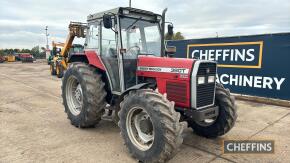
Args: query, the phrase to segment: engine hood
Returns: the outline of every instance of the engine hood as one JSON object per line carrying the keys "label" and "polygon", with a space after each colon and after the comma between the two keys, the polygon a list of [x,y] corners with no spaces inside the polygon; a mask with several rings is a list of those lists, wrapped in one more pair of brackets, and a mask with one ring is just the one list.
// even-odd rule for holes
{"label": "engine hood", "polygon": [[192,70],[192,67],[195,61],[194,59],[173,58],[162,57],[146,56],[139,56],[137,66],[137,75],[140,76],[149,76],[153,77],[170,78],[180,78],[185,79],[189,78],[190,74]]}

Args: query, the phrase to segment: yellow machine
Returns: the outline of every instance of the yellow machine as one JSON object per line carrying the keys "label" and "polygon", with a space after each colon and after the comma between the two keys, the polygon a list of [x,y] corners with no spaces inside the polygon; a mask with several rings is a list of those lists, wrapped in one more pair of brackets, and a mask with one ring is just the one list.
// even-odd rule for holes
{"label": "yellow machine", "polygon": [[57,43],[53,41],[52,42],[52,49],[51,54],[48,59],[48,64],[50,65],[50,69],[51,75],[57,75],[56,68],[57,62],[62,59],[60,56],[60,47],[64,47],[64,43]]}
{"label": "yellow machine", "polygon": [[[51,58],[50,65],[50,70],[52,75],[57,75],[57,77],[62,78],[63,75],[68,66],[68,53],[70,48],[71,48],[73,41],[75,37],[81,38],[85,38],[86,34],[86,30],[88,27],[86,23],[75,22],[71,22],[69,25],[69,33],[68,35],[65,43],[52,43],[53,49],[52,54],[53,52],[53,57]],[[56,47],[58,46],[63,47],[59,52]]]}
{"label": "yellow machine", "polygon": [[7,61],[10,62],[15,62],[16,60],[14,55],[8,55],[7,57]]}

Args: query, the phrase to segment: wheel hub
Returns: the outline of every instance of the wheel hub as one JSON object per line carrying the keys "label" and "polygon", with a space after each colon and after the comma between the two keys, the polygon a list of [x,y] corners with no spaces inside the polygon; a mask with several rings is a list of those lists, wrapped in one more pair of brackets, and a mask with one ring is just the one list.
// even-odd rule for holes
{"label": "wheel hub", "polygon": [[139,137],[141,142],[143,143],[147,143],[153,140],[153,126],[148,114],[144,112],[142,112],[134,116],[134,124],[133,124],[137,131],[138,137]]}
{"label": "wheel hub", "polygon": [[150,120],[146,119],[145,120],[141,120],[140,123],[140,128],[143,133],[148,134],[152,134],[153,126]]}
{"label": "wheel hub", "polygon": [[71,76],[68,80],[66,86],[66,98],[68,107],[71,113],[76,116],[80,114],[82,108],[83,102],[83,94],[81,86],[77,79],[75,77]]}
{"label": "wheel hub", "polygon": [[138,107],[133,107],[128,113],[126,122],[128,135],[134,145],[141,150],[144,151],[148,150],[152,145],[154,140],[154,127],[150,118],[150,117],[146,111],[142,108]]}
{"label": "wheel hub", "polygon": [[74,93],[76,99],[79,104],[82,104],[82,98],[83,98],[81,86],[79,83]]}

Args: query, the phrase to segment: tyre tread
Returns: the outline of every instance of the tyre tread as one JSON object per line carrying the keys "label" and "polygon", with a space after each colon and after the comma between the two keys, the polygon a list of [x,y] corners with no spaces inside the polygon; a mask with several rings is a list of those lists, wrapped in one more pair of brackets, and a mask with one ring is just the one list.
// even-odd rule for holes
{"label": "tyre tread", "polygon": [[[174,110],[171,109],[174,108],[174,103],[170,102],[166,99],[166,95],[163,95],[151,89],[142,89],[138,90],[130,91],[128,95],[124,97],[124,100],[120,103],[121,108],[118,114],[120,118],[122,113],[121,113],[124,109],[123,110],[123,106],[127,99],[134,98],[132,97],[137,96],[141,99],[145,99],[148,103],[153,105],[154,107],[153,111],[157,114],[160,115],[162,125],[165,132],[164,136],[165,140],[165,145],[158,157],[154,158],[149,158],[146,160],[142,160],[140,161],[147,162],[166,162],[176,154],[178,150],[183,141],[182,132],[184,128],[184,123],[179,123],[180,114],[178,113]],[[137,159],[135,151],[130,151],[130,148],[128,148],[128,142],[126,142],[125,135],[123,129],[121,129],[121,134],[124,139],[130,154]],[[118,124],[121,128],[121,125],[120,120]],[[156,108],[161,108],[159,109],[154,109]]]}
{"label": "tyre tread", "polygon": [[[69,65],[69,68],[75,68],[80,74],[84,80],[85,82],[85,90],[82,91],[86,91],[87,98],[85,99],[87,103],[85,110],[84,118],[81,119],[81,122],[75,122],[70,118],[68,113],[68,117],[71,121],[72,125],[73,125],[80,128],[94,127],[100,121],[103,114],[106,103],[105,99],[107,94],[104,88],[104,84],[105,85],[101,79],[101,74],[97,73],[96,69],[88,65],[88,64],[76,62]],[[64,99],[64,93],[62,93],[63,100]],[[66,111],[67,113],[67,108]]]}

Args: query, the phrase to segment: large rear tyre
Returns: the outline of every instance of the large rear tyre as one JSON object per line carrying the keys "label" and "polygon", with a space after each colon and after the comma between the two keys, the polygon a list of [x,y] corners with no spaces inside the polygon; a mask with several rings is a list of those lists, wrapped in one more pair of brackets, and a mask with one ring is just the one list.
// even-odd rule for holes
{"label": "large rear tyre", "polygon": [[217,117],[215,119],[211,120],[207,120],[200,122],[196,122],[192,120],[188,121],[189,126],[192,128],[197,135],[209,138],[215,138],[219,136],[223,135],[230,131],[234,125],[237,118],[237,108],[235,104],[235,100],[233,96],[232,97],[229,90],[224,88],[222,84],[217,84],[216,88],[215,103],[219,108],[219,113]]}
{"label": "large rear tyre", "polygon": [[107,93],[104,88],[105,85],[102,80],[100,74],[96,72],[96,69],[84,63],[72,63],[66,72],[62,81],[62,95],[64,107],[69,119],[70,119],[72,125],[82,128],[95,126],[100,120],[105,108],[106,102],[105,98]]}
{"label": "large rear tyre", "polygon": [[179,122],[180,118],[180,114],[174,110],[174,103],[167,100],[165,96],[163,96],[159,93],[152,90],[145,89],[131,91],[128,95],[124,97],[124,100],[121,104],[121,109],[119,113],[120,120],[118,124],[121,130],[121,134],[130,153],[133,157],[143,162],[163,162],[167,161],[175,155],[179,147],[183,141],[182,132],[187,123],[183,122]]}

